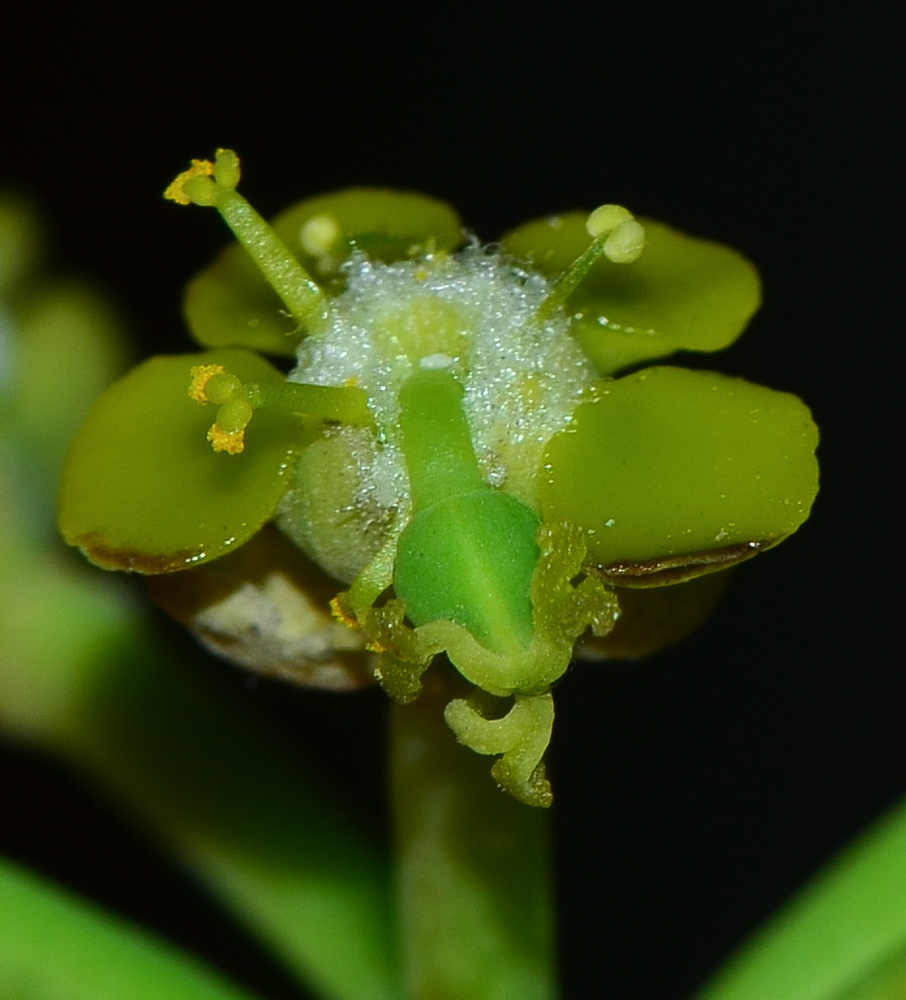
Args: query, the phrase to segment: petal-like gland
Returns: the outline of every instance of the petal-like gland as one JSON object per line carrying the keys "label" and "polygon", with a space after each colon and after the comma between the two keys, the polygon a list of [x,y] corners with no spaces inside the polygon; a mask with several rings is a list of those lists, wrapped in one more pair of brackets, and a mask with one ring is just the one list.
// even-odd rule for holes
{"label": "petal-like gland", "polygon": [[[819,434],[806,407],[797,397],[719,374],[656,366],[623,378],[597,384],[597,400],[577,406],[571,426],[551,439],[544,460],[541,487],[542,519],[547,522],[570,521],[585,530],[590,557],[603,568],[748,546],[750,542],[769,544],[796,530],[807,517],[819,484],[815,454]],[[727,560],[704,561],[701,571],[725,569]]]}
{"label": "petal-like gland", "polygon": [[147,361],[114,384],[98,399],[72,444],[64,467],[59,504],[59,524],[67,543],[80,547],[97,566],[152,574],[185,569],[237,549],[271,517],[284,490],[298,428],[285,409],[264,407],[256,412],[246,432],[246,449],[240,456],[214,452],[206,438],[217,409],[194,402],[187,393],[192,366],[218,363],[247,383],[283,383],[283,375],[264,360],[243,350],[221,350],[202,354],[159,357]]}

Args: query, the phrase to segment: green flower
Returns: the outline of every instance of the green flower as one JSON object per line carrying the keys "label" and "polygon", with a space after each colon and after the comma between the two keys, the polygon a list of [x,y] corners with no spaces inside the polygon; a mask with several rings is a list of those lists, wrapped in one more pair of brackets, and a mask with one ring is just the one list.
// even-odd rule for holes
{"label": "green flower", "polygon": [[[817,490],[816,427],[798,398],[710,372],[642,365],[681,350],[715,351],[736,339],[759,304],[758,274],[738,253],[609,206],[525,224],[489,249],[468,238],[450,207],[421,195],[359,188],[304,201],[267,224],[236,191],[240,170],[235,154],[220,150],[214,162],[196,161],[166,192],[174,201],[215,206],[240,240],[188,286],[185,314],[205,353],[151,359],[103,394],[72,445],[63,478],[59,518],[64,537],[100,566],[152,574],[155,597],[220,654],[255,669],[326,687],[357,686],[375,678],[400,702],[418,697],[424,672],[444,653],[467,684],[445,715],[460,741],[480,753],[498,755],[491,773],[513,795],[535,806],[551,801],[542,761],[553,719],[551,688],[576,656],[644,655],[684,635],[708,613],[723,584],[718,572],[779,542],[804,522]],[[259,356],[258,351],[292,360],[288,374]]]}

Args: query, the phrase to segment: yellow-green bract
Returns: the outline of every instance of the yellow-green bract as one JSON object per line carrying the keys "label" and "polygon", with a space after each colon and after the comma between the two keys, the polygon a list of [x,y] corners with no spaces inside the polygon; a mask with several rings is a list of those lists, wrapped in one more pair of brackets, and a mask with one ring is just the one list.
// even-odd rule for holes
{"label": "yellow-green bract", "polygon": [[[302,679],[344,676],[339,656],[357,655],[396,700],[417,698],[423,673],[444,653],[474,691],[450,703],[445,717],[462,743],[498,758],[492,770],[499,783],[528,804],[547,805],[551,797],[542,762],[553,719],[550,687],[566,670],[577,648],[595,655],[641,655],[679,637],[704,615],[720,589],[701,579],[780,541],[804,522],[817,490],[816,429],[797,398],[713,373],[642,364],[682,350],[714,351],[734,341],[760,302],[756,270],[736,252],[609,206],[525,224],[490,249],[464,234],[454,210],[423,195],[359,188],[307,200],[267,224],[237,192],[239,165],[234,153],[221,150],[213,162],[197,161],[166,192],[171,199],[216,207],[240,241],[189,285],[186,308],[190,326],[208,353],[150,360],[106,392],[73,443],[63,480],[59,522],[68,541],[102,566],[160,575],[183,569],[197,594],[184,616],[207,643],[245,664]],[[297,568],[288,575],[257,556],[238,561],[232,550],[272,552],[276,536],[258,533],[272,521]],[[334,593],[331,608],[355,641],[337,642],[324,591]],[[252,351],[294,359],[285,373]],[[658,628],[637,627],[655,606]],[[157,588],[170,608],[175,602],[164,578]],[[348,673],[350,686],[361,683],[360,669]]]}

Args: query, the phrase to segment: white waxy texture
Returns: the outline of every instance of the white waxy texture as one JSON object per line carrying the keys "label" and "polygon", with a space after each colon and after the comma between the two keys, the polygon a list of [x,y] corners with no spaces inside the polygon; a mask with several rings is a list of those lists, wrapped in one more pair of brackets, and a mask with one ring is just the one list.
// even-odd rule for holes
{"label": "white waxy texture", "polygon": [[479,461],[489,483],[508,490],[535,507],[534,482],[545,442],[568,422],[582,391],[595,380],[595,372],[568,331],[568,319],[558,314],[538,322],[536,312],[551,288],[542,276],[520,270],[498,253],[474,245],[455,255],[443,255],[387,265],[356,255],[346,264],[347,290],[331,302],[322,327],[303,340],[290,381],[337,386],[353,384],[364,390],[379,428],[368,455],[363,455],[359,436],[356,449],[362,493],[350,502],[375,504],[387,508],[407,507],[409,487],[398,427],[400,387],[419,366],[447,366],[464,386],[463,406]]}

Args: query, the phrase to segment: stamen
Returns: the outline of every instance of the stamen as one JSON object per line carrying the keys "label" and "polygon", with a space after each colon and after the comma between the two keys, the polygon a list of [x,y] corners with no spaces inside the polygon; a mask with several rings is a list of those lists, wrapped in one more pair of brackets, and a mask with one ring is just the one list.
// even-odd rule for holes
{"label": "stamen", "polygon": [[622,206],[607,204],[598,207],[590,214],[586,223],[586,230],[593,239],[589,247],[564,270],[554,282],[550,293],[538,308],[538,318],[543,319],[564,302],[585,277],[589,270],[599,257],[605,256],[614,264],[628,264],[639,258],[645,245],[645,230],[630,212]]}
{"label": "stamen", "polygon": [[595,209],[588,217],[586,224],[586,231],[595,239],[608,234],[614,230],[622,223],[633,219],[632,215],[628,210],[621,206],[613,204],[605,204]]}
{"label": "stamen", "polygon": [[206,365],[193,366],[190,371],[191,381],[187,394],[194,400],[203,404],[208,403],[207,386],[213,376],[223,373],[225,368],[221,365],[212,364]]}
{"label": "stamen", "polygon": [[191,204],[193,200],[184,188],[185,183],[199,177],[210,177],[214,172],[214,164],[210,161],[193,159],[191,167],[177,176],[164,192],[164,197],[169,200],[174,200],[177,204],[186,205]]}
{"label": "stamen", "polygon": [[190,370],[190,383],[188,391],[189,397],[203,405],[210,403],[218,406],[215,420],[206,436],[215,451],[233,455],[242,453],[245,447],[244,432],[252,418],[255,407],[261,399],[258,385],[252,383],[245,385],[234,375],[227,373],[221,364],[193,366]]}
{"label": "stamen", "polygon": [[193,159],[190,169],[180,174],[164,193],[164,197],[181,204],[194,204],[215,207],[295,318],[302,321],[318,307],[324,297],[324,293],[270,226],[235,189],[240,177],[239,159],[233,151],[219,149],[213,162]]}
{"label": "stamen", "polygon": [[215,422],[207,433],[207,439],[212,445],[214,452],[225,452],[232,455],[243,453],[245,447],[244,434],[244,428],[236,431],[225,431]]}
{"label": "stamen", "polygon": [[226,371],[222,364],[191,366],[188,396],[202,405],[212,404],[218,407],[215,421],[207,435],[215,450],[239,455],[244,449],[244,432],[257,408],[266,405],[282,410],[287,416],[304,416],[362,426],[372,426],[374,422],[367,405],[367,397],[363,390],[352,386],[342,387],[312,385],[301,383],[277,382],[265,385],[254,382],[244,383],[236,376]]}

